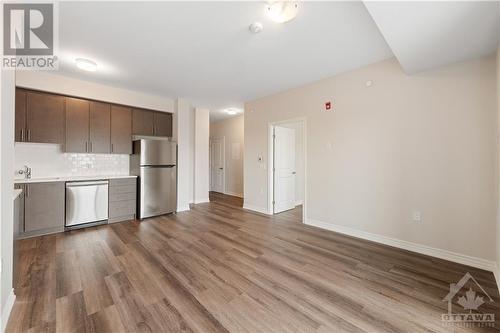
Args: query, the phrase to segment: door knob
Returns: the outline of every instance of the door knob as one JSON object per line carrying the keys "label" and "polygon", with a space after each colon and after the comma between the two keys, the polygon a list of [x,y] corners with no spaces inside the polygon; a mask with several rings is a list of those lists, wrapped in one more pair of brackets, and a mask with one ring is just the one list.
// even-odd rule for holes
{"label": "door knob", "polygon": [[295,170],[294,172],[293,170],[292,174],[296,174]]}
{"label": "door knob", "polygon": [[223,170],[223,168],[221,167],[218,169]]}

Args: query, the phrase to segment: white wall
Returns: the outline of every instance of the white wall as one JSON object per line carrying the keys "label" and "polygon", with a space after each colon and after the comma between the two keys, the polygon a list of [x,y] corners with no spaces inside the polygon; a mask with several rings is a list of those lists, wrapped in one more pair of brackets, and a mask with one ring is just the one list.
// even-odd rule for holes
{"label": "white wall", "polygon": [[278,126],[290,128],[295,130],[295,169],[296,173],[295,182],[295,197],[296,205],[302,204],[304,200],[304,188],[305,166],[304,146],[303,129],[303,122],[294,122],[290,123],[283,123]]}
{"label": "white wall", "polygon": [[194,203],[209,202],[209,109],[195,108],[195,141],[194,150],[195,154],[194,165]]}
{"label": "white wall", "polygon": [[[300,117],[307,117],[307,170],[306,209],[308,222],[321,221],[322,225],[333,229],[337,226],[394,239],[401,240],[491,261],[495,259],[495,228],[496,202],[495,196],[496,124],[496,81],[495,58],[491,56],[410,76],[405,75],[396,60],[392,59],[371,65],[302,87],[247,103],[245,107],[245,205],[267,211],[267,189],[268,123]],[[412,221],[413,211],[421,211],[422,220],[418,223]],[[333,112],[324,111],[325,101],[333,101]],[[374,80],[371,87],[365,86],[366,80]],[[264,163],[258,163],[258,155],[264,157]]]}
{"label": "white wall", "polygon": [[15,72],[1,70],[0,75],[0,153],[1,158],[0,171],[0,255],[2,268],[0,278],[0,330],[4,330],[15,298],[13,291],[13,285],[12,281],[13,271],[13,193],[14,185],[13,181],[14,147],[14,120]]}
{"label": "white wall", "polygon": [[16,85],[22,87],[57,93],[114,103],[152,109],[160,111],[174,112],[174,99],[166,97],[118,88],[93,82],[81,80],[47,72],[37,71],[19,71],[16,80]]}
{"label": "white wall", "polygon": [[210,138],[225,138],[225,163],[224,167],[225,173],[225,186],[224,193],[242,197],[243,195],[243,165],[244,161],[243,157],[244,151],[244,115],[231,118],[221,121],[210,123]]}
{"label": "white wall", "polygon": [[178,146],[178,164],[177,168],[178,172],[178,211],[189,210],[189,204],[194,201],[194,146],[194,110],[187,100],[181,99],[177,99],[176,104],[177,126],[179,130],[177,138]]}
{"label": "white wall", "polygon": [[496,233],[496,255],[497,271],[496,273],[497,283],[500,287],[500,221],[500,46],[499,46],[496,53],[496,74],[497,78],[496,82],[497,104],[497,147],[496,151],[497,165],[497,175],[496,173],[497,181],[496,195],[497,205]]}

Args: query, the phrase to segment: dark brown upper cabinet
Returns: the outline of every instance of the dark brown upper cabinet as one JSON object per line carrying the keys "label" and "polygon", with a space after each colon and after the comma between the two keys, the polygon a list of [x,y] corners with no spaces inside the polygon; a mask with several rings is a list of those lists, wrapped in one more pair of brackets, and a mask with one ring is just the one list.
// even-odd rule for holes
{"label": "dark brown upper cabinet", "polygon": [[132,112],[130,108],[119,106],[111,105],[111,153],[120,154],[132,154]]}
{"label": "dark brown upper cabinet", "polygon": [[172,114],[163,112],[159,112],[141,109],[133,109],[133,118],[132,122],[133,126],[133,130],[132,131],[134,135],[159,136],[165,136],[172,137]]}
{"label": "dark brown upper cabinet", "polygon": [[41,92],[16,87],[15,112],[15,141],[20,142],[54,143],[63,144],[66,152],[85,153],[101,153],[132,154],[132,135],[159,136],[172,137],[172,114],[164,112],[114,105],[108,103],[89,100],[84,98],[76,98]]}
{"label": "dark brown upper cabinet", "polygon": [[172,115],[171,113],[159,112],[155,112],[155,119],[154,123],[155,127],[154,131],[155,135],[159,136],[172,137]]}
{"label": "dark brown upper cabinet", "polygon": [[27,91],[22,89],[16,89],[15,112],[15,141],[22,142],[53,143],[61,144],[64,143],[64,97],[56,95],[31,91]]}
{"label": "dark brown upper cabinet", "polygon": [[26,120],[27,114],[26,105],[26,101],[27,91],[20,89],[16,89],[15,104],[15,142],[21,142],[26,141],[27,137],[27,131]]}
{"label": "dark brown upper cabinet", "polygon": [[66,140],[65,151],[79,153],[110,153],[110,132],[111,126],[110,111],[111,107],[109,104],[68,97],[66,100]]}
{"label": "dark brown upper cabinet", "polygon": [[111,153],[111,105],[106,103],[96,102],[90,102],[90,151],[93,153]]}
{"label": "dark brown upper cabinet", "polygon": [[66,98],[66,137],[65,152],[84,153],[90,152],[89,145],[89,118],[90,120],[89,107],[90,103],[86,100],[74,98]]}
{"label": "dark brown upper cabinet", "polygon": [[139,135],[154,136],[154,113],[155,112],[141,109],[133,109],[132,118],[132,131],[133,135]]}

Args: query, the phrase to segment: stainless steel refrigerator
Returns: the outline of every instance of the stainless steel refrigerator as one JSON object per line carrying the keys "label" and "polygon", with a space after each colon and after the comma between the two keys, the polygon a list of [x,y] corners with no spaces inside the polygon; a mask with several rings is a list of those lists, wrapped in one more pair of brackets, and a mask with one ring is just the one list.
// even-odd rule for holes
{"label": "stainless steel refrigerator", "polygon": [[177,203],[177,143],[163,139],[142,139],[133,141],[133,154],[130,159],[130,170],[131,174],[138,176],[138,206],[137,213],[139,219],[175,212]]}

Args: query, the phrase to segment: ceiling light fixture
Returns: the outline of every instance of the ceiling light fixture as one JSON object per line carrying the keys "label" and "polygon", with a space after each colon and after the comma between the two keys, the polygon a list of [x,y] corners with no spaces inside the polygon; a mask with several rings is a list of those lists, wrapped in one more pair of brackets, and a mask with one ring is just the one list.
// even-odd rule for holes
{"label": "ceiling light fixture", "polygon": [[94,62],[88,59],[82,58],[77,58],[76,60],[75,58],[76,66],[80,69],[86,71],[95,72],[97,69],[97,64]]}
{"label": "ceiling light fixture", "polygon": [[239,110],[235,108],[229,108],[224,111],[229,115],[234,115],[238,114],[240,110]]}
{"label": "ceiling light fixture", "polygon": [[268,4],[266,7],[266,12],[269,18],[275,22],[280,23],[284,23],[290,21],[296,17],[298,13],[298,3],[290,1],[279,1]]}

